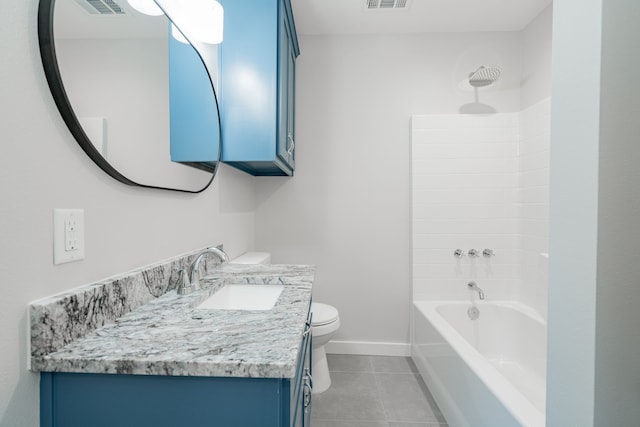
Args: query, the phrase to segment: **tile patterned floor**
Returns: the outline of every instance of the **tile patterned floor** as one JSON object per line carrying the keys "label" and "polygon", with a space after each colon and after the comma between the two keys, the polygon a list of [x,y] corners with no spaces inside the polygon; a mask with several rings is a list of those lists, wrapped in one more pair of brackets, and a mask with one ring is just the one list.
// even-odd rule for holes
{"label": "tile patterned floor", "polygon": [[446,422],[435,402],[410,358],[400,357],[339,355],[328,355],[328,362],[332,380],[332,386],[328,391],[313,396],[312,427],[447,427]]}

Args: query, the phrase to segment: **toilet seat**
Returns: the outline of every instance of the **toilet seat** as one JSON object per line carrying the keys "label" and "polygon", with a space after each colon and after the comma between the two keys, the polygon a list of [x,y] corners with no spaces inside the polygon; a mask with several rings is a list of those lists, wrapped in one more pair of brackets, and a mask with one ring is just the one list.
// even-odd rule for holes
{"label": "toilet seat", "polygon": [[330,324],[338,320],[339,317],[337,309],[329,305],[321,303],[312,302],[311,306],[312,316],[312,327],[322,326]]}

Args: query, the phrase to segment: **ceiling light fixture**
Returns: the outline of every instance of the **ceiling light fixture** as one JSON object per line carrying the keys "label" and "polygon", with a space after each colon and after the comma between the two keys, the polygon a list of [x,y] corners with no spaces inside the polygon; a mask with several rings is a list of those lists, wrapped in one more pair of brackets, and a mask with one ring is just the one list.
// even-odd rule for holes
{"label": "ceiling light fixture", "polygon": [[159,16],[165,14],[162,10],[156,3],[154,0],[128,0],[129,5],[134,9],[139,12],[146,15],[153,16]]}
{"label": "ceiling light fixture", "polygon": [[185,29],[187,37],[193,36],[195,40],[209,44],[220,44],[223,40],[223,33],[224,13],[222,5],[217,0],[191,0],[189,4],[189,26]]}
{"label": "ceiling light fixture", "polygon": [[177,22],[182,30],[178,29],[173,23],[171,31],[173,37],[183,43],[190,43],[186,40],[211,44],[220,44],[223,40],[224,11],[222,6],[217,0],[191,0],[184,2],[173,0],[133,0],[128,0],[129,5],[137,11],[143,14],[153,16],[164,15],[163,8],[172,22]]}
{"label": "ceiling light fixture", "polygon": [[223,40],[224,11],[221,4],[215,0],[190,0],[186,1],[170,0],[156,0],[157,4],[161,6],[173,24],[171,32],[173,37],[184,43],[188,40],[191,42],[199,42],[209,44],[220,44]]}
{"label": "ceiling light fixture", "polygon": [[171,26],[171,34],[173,38],[180,42],[185,44],[189,44],[189,42],[176,25],[172,23]]}

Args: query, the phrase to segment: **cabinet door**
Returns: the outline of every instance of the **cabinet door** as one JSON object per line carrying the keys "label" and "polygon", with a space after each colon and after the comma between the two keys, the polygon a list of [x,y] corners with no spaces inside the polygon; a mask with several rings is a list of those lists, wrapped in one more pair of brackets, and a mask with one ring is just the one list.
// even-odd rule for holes
{"label": "cabinet door", "polygon": [[311,396],[313,382],[311,374],[312,356],[311,318],[309,313],[301,348],[301,355],[298,362],[297,372],[294,383],[294,396],[292,397],[293,413],[293,418],[292,427],[303,427],[311,425],[311,404],[312,394]]}
{"label": "cabinet door", "polygon": [[284,7],[282,6],[282,12],[280,17],[279,62],[279,127],[278,144],[276,149],[278,157],[288,165],[292,169],[294,169],[294,152],[295,148],[294,135],[294,124],[295,118],[294,113],[295,91],[295,59],[296,55],[293,45],[290,23],[287,15],[284,11]]}
{"label": "cabinet door", "polygon": [[287,150],[289,157],[289,166],[293,169],[295,169],[295,82],[296,78],[295,71],[295,54],[292,46],[290,36],[288,39],[289,46],[287,54],[288,66],[287,68],[288,72],[288,79],[287,83],[288,87],[287,96],[287,110],[288,114],[287,127],[287,139],[288,145]]}
{"label": "cabinet door", "polygon": [[[303,427],[307,427],[311,426],[312,398],[313,379],[312,376],[312,337],[310,333],[307,345],[307,352],[304,364],[303,392],[302,390],[303,398]],[[311,319],[309,319],[309,324],[311,324]]]}
{"label": "cabinet door", "polygon": [[41,374],[41,427],[193,427],[230,426],[249,427],[282,426],[282,404],[289,387],[284,380],[260,378],[184,377],[105,374],[45,373]]}
{"label": "cabinet door", "polygon": [[288,126],[288,88],[288,69],[289,43],[286,28],[286,20],[283,13],[281,14],[279,28],[279,60],[278,64],[279,70],[278,74],[279,106],[278,112],[279,116],[278,133],[278,138],[276,150],[277,156],[283,161],[288,164],[289,163],[287,130]]}
{"label": "cabinet door", "polygon": [[254,175],[265,176],[293,176],[294,156],[294,100],[295,58],[300,54],[290,0],[220,0],[225,9],[225,41],[220,45],[221,117],[223,138],[222,161],[232,166]]}

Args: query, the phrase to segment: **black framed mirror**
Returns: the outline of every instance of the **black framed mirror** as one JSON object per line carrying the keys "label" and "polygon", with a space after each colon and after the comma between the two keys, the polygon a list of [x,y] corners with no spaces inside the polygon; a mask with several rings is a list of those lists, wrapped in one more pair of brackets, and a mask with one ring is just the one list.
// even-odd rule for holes
{"label": "black framed mirror", "polygon": [[[87,155],[104,171],[117,180],[128,185],[192,193],[198,193],[206,189],[214,179],[220,159],[221,147],[220,118],[216,94],[217,74],[217,45],[177,42],[170,28],[177,27],[186,34],[178,24],[174,25],[166,15],[154,16],[145,15],[132,8],[126,0],[40,0],[38,15],[38,31],[41,56],[46,77],[55,102],[69,130]],[[175,160],[174,152],[177,140],[194,137],[194,129],[200,129],[201,144],[206,144],[209,156],[206,161]],[[178,78],[185,79],[183,74],[176,73],[173,61],[179,57],[191,61],[189,83],[199,82],[200,86],[191,90],[198,94],[199,101],[192,109],[184,108],[186,97]],[[176,109],[176,98],[183,100]]]}

